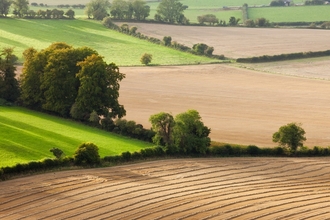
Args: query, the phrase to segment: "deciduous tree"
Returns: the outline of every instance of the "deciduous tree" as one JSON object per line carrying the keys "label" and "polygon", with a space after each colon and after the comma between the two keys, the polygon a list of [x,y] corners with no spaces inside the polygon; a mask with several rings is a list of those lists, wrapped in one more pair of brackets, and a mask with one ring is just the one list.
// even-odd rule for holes
{"label": "deciduous tree", "polygon": [[29,8],[29,1],[27,0],[14,0],[13,2],[14,10],[17,16],[22,17],[23,17],[24,14],[26,14]]}
{"label": "deciduous tree", "polygon": [[303,142],[306,141],[305,132],[301,125],[296,123],[290,123],[288,124],[280,127],[278,131],[273,134],[273,142],[279,143],[281,146],[288,147],[292,152],[296,151],[298,147],[302,147],[303,146]]}
{"label": "deciduous tree", "polygon": [[4,16],[6,17],[8,15],[10,7],[12,3],[12,1],[10,0],[0,0],[0,16]]}
{"label": "deciduous tree", "polygon": [[156,132],[156,134],[153,139],[153,142],[158,145],[162,145],[169,146],[173,144],[173,133],[172,135],[173,129],[175,124],[173,116],[171,114],[163,112],[159,112],[161,113],[155,114],[150,116],[149,120],[152,125],[152,129]]}
{"label": "deciduous tree", "polygon": [[85,13],[87,14],[88,18],[92,18],[96,20],[103,20],[107,15],[108,17],[108,11],[110,7],[110,2],[107,0],[93,0],[86,5]]}
{"label": "deciduous tree", "polygon": [[183,11],[184,13],[185,8],[182,3],[179,2],[179,0],[162,0],[158,6],[157,10],[157,14],[155,16],[156,20],[159,20],[170,23],[176,23],[174,22],[180,23],[184,20],[184,16]]}
{"label": "deciduous tree", "polygon": [[11,102],[15,102],[19,96],[19,87],[15,72],[16,71],[15,62],[17,58],[13,53],[13,48],[3,48],[0,54],[0,98],[4,99]]}
{"label": "deciduous tree", "polygon": [[210,144],[211,140],[208,136],[210,133],[210,129],[204,125],[199,114],[196,110],[189,110],[185,112],[180,114],[175,117],[175,124],[173,132],[174,140],[174,144],[178,147],[181,152],[186,153],[205,153],[207,148]]}
{"label": "deciduous tree", "polygon": [[83,61],[77,64],[81,69],[77,75],[80,82],[80,84],[77,97],[75,101],[75,104],[79,111],[89,116],[94,110],[98,115],[109,116],[113,118],[118,117],[123,117],[126,113],[126,112],[123,106],[119,104],[118,100],[119,96],[119,89],[120,87],[119,82],[124,79],[125,75],[119,72],[119,68],[113,63],[109,64],[106,64],[101,56],[94,54],[89,56]]}

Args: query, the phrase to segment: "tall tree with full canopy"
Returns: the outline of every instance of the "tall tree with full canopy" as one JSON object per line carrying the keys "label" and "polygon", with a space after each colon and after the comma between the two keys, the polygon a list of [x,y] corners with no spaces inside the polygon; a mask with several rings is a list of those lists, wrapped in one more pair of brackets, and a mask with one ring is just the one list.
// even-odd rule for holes
{"label": "tall tree with full canopy", "polygon": [[290,123],[288,124],[280,127],[278,131],[273,134],[273,142],[278,143],[282,146],[287,147],[293,152],[296,152],[297,148],[303,146],[303,142],[306,141],[305,132],[305,131],[301,126],[300,124],[294,123]]}
{"label": "tall tree with full canopy", "polygon": [[159,20],[170,23],[176,23],[174,22],[181,23],[184,18],[183,11],[184,13],[185,8],[183,4],[178,1],[180,0],[162,0],[158,6],[157,10],[157,14],[155,16],[156,20]]}
{"label": "tall tree with full canopy", "polygon": [[0,54],[0,98],[4,99],[11,102],[15,102],[19,96],[19,87],[15,72],[16,68],[14,64],[17,59],[17,58],[13,53],[13,48],[3,48]]}
{"label": "tall tree with full canopy", "polygon": [[148,6],[144,0],[134,0],[132,3],[133,13],[134,13],[133,15],[136,20],[144,20],[149,16],[150,12],[150,6]]}
{"label": "tall tree with full canopy", "polygon": [[32,48],[27,49],[24,53],[25,60],[23,70],[21,87],[22,93],[21,98],[23,105],[40,110],[50,111],[65,117],[72,117],[79,120],[88,120],[91,114],[94,110],[97,114],[115,118],[125,116],[125,109],[118,103],[119,91],[119,82],[124,78],[124,74],[119,73],[118,67],[114,64],[106,64],[96,51],[88,47],[74,48],[64,43],[54,43],[47,48],[39,52]]}
{"label": "tall tree with full canopy", "polygon": [[80,84],[74,107],[78,115],[75,115],[73,111],[71,113],[73,117],[79,118],[89,116],[94,111],[99,115],[107,117],[109,116],[114,118],[117,117],[123,117],[126,113],[126,112],[123,106],[119,104],[118,100],[119,96],[119,89],[120,87],[119,82],[124,79],[125,75],[119,72],[119,69],[114,63],[108,64],[104,62],[102,57],[98,55],[94,54],[89,56],[83,61],[78,63],[81,69],[77,75],[80,82]]}
{"label": "tall tree with full canopy", "polygon": [[173,134],[172,134],[175,123],[173,116],[171,114],[163,112],[159,112],[161,113],[155,114],[150,116],[149,121],[151,122],[153,131],[157,132],[153,139],[153,142],[158,145],[162,145],[169,146],[173,144]]}
{"label": "tall tree with full canopy", "polygon": [[0,16],[5,16],[5,17],[9,14],[9,10],[12,3],[12,1],[10,0],[0,0]]}
{"label": "tall tree with full canopy", "polygon": [[88,18],[92,18],[96,20],[104,20],[102,19],[108,16],[108,11],[110,7],[110,2],[107,0],[93,0],[86,5],[85,13],[87,14]]}
{"label": "tall tree with full canopy", "polygon": [[29,8],[29,1],[27,0],[14,0],[13,2],[14,10],[13,14],[15,14],[20,17],[23,17],[24,14],[26,14]]}

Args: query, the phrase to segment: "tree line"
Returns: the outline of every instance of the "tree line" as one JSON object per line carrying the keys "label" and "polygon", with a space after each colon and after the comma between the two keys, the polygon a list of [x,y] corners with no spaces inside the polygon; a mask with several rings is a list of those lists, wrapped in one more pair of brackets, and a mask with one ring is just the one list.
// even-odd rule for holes
{"label": "tree line", "polygon": [[27,0],[13,0],[15,1],[7,0],[0,0],[0,16],[8,17],[7,16],[12,5],[13,9],[12,13],[16,16],[20,18],[39,18],[56,19],[60,19],[65,18],[66,15],[67,17],[68,18],[73,19],[75,15],[75,13],[72,9],[68,9],[65,13],[63,10],[55,9],[57,8],[50,10],[50,9],[34,11],[29,9],[29,1]]}

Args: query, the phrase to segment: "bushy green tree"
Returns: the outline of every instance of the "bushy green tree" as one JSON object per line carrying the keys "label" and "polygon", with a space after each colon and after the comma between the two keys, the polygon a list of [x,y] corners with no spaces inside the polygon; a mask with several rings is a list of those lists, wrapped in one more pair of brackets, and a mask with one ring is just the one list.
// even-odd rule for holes
{"label": "bushy green tree", "polygon": [[13,53],[13,48],[3,48],[0,52],[0,98],[10,102],[14,102],[18,99],[19,95],[19,87],[15,71],[16,71],[15,62],[17,58]]}
{"label": "bushy green tree", "polygon": [[162,0],[158,6],[157,8],[156,20],[159,20],[164,22],[173,23],[182,23],[184,19],[185,18],[183,13],[185,9],[185,8],[181,2],[178,1],[180,0]]}
{"label": "bushy green tree", "polygon": [[142,64],[147,65],[152,61],[152,55],[147,53],[145,53],[141,56],[140,61]]}
{"label": "bushy green tree", "polygon": [[25,62],[22,75],[21,86],[22,93],[21,98],[24,105],[41,110],[45,110],[53,112],[65,117],[72,117],[79,120],[88,121],[90,115],[94,110],[99,115],[114,117],[121,117],[126,114],[123,106],[119,105],[118,101],[119,93],[119,83],[125,76],[119,72],[118,67],[114,64],[106,64],[95,50],[86,47],[78,48],[74,48],[64,43],[54,43],[47,48],[39,52],[32,48],[27,49],[24,53]]}
{"label": "bushy green tree", "polygon": [[100,160],[99,149],[95,144],[88,142],[87,142],[80,145],[75,152],[74,156],[74,160],[75,164],[80,165],[96,165],[100,163]]}
{"label": "bushy green tree", "polygon": [[76,98],[75,103],[80,112],[84,112],[88,117],[94,110],[98,115],[114,117],[123,117],[126,113],[126,112],[123,106],[119,104],[118,100],[119,96],[120,81],[125,78],[125,75],[119,72],[119,68],[113,63],[108,64],[104,62],[102,57],[93,53],[92,55],[87,57],[84,61],[80,61],[77,65],[82,69],[78,72],[77,77],[80,81],[80,85],[78,90],[78,94]]}
{"label": "bushy green tree", "polygon": [[29,8],[29,1],[27,0],[14,0],[13,3],[14,12],[12,13],[20,17],[23,17],[27,12]]}
{"label": "bushy green tree", "polygon": [[171,42],[172,40],[171,36],[164,36],[163,41],[165,46],[171,46]]}
{"label": "bushy green tree", "polygon": [[158,145],[172,146],[173,142],[173,134],[172,134],[175,123],[173,116],[171,114],[163,112],[159,112],[161,113],[155,114],[150,116],[149,120],[152,125],[152,129],[156,132],[156,134],[153,139],[153,142]]}
{"label": "bushy green tree", "polygon": [[211,14],[205,14],[207,15],[198,16],[197,19],[200,24],[204,24],[206,22],[210,24],[208,25],[213,25],[217,23],[219,23],[219,19],[218,18],[217,19],[215,15]]}
{"label": "bushy green tree", "polygon": [[88,18],[92,18],[96,20],[104,20],[102,19],[108,16],[108,11],[110,7],[110,2],[107,0],[92,0],[86,5],[85,12],[87,14]]}
{"label": "bushy green tree", "polygon": [[189,110],[185,112],[180,114],[175,117],[175,124],[173,132],[175,146],[177,146],[181,152],[186,153],[198,153],[204,154],[208,146],[210,146],[211,141],[208,136],[210,133],[210,129],[204,125],[199,114],[196,110]]}
{"label": "bushy green tree", "polygon": [[133,0],[132,3],[133,15],[135,19],[139,21],[141,20],[145,20],[150,14],[150,6],[147,5],[146,1],[142,0]]}
{"label": "bushy green tree", "polygon": [[270,6],[285,6],[285,4],[283,0],[273,0],[272,2],[271,0]]}
{"label": "bushy green tree", "polygon": [[71,19],[73,19],[75,15],[75,13],[72,9],[68,9],[68,11],[64,14],[67,16]]}
{"label": "bushy green tree", "polygon": [[9,14],[9,10],[12,3],[12,1],[10,0],[0,0],[0,16],[5,16],[5,17]]}
{"label": "bushy green tree", "polygon": [[131,3],[124,0],[114,0],[111,5],[110,9],[110,13],[113,18],[118,19],[130,19],[132,16],[133,12],[132,8]]}
{"label": "bushy green tree", "polygon": [[292,152],[296,152],[297,148],[303,146],[303,142],[306,141],[305,132],[301,125],[296,123],[290,123],[288,124],[280,127],[278,131],[273,134],[273,142],[278,143],[282,146],[289,148]]}

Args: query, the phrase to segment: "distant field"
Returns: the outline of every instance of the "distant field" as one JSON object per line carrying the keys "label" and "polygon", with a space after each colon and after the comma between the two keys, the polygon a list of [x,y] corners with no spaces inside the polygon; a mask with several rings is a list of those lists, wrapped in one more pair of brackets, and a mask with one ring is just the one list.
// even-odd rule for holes
{"label": "distant field", "polygon": [[298,22],[300,21],[305,22],[326,21],[330,21],[330,6],[301,6],[297,7],[271,7],[253,8],[249,8],[248,14],[250,19],[254,19],[258,18],[263,17],[272,22]]}
{"label": "distant field", "polygon": [[216,60],[205,57],[197,56],[158,45],[107,29],[98,22],[86,20],[52,20],[38,19],[34,20],[20,19],[1,19],[0,34],[0,47],[15,47],[14,52],[22,62],[22,52],[29,47],[33,47],[39,50],[47,47],[54,42],[65,42],[76,47],[81,47],[86,46],[95,49],[100,55],[104,56],[107,62],[113,62],[120,66],[141,65],[140,58],[143,53],[150,53],[154,56],[151,64],[157,65],[190,64],[214,62]]}
{"label": "distant field", "polygon": [[28,110],[22,108],[10,107],[0,107],[0,167],[35,160],[39,160],[46,157],[54,157],[49,150],[54,147],[57,147],[64,151],[66,155],[71,156],[79,145],[84,142],[92,142],[97,145],[101,156],[112,155],[116,155],[126,151],[136,151],[143,148],[153,146],[149,143],[135,140],[117,135],[67,120]]}

